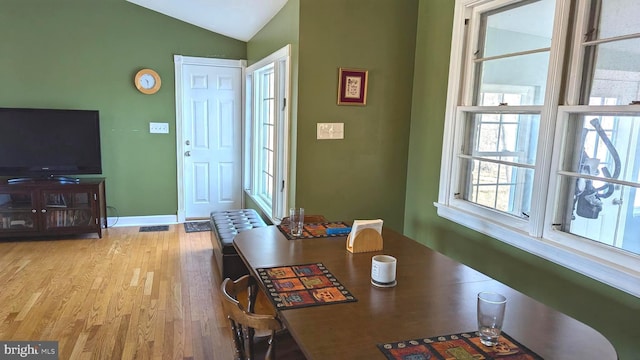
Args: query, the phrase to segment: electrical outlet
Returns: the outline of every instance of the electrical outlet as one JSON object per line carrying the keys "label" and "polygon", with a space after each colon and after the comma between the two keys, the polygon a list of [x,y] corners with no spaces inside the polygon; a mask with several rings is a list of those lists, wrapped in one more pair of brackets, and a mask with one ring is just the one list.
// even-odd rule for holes
{"label": "electrical outlet", "polygon": [[168,134],[169,132],[169,125],[168,123],[164,123],[150,122],[149,125],[149,129],[150,133],[155,133]]}
{"label": "electrical outlet", "polygon": [[344,139],[344,123],[317,123],[317,139]]}

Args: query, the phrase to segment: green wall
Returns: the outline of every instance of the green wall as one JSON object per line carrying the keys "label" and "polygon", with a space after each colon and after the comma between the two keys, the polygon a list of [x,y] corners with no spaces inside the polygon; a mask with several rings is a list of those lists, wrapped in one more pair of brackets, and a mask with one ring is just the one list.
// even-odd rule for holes
{"label": "green wall", "polygon": [[[247,52],[250,65],[288,43],[292,44],[292,67],[291,166],[292,190],[289,203],[306,208],[307,213],[322,214],[333,220],[351,220],[359,218],[383,218],[385,225],[398,230],[402,230],[411,104],[417,11],[418,0],[397,2],[386,0],[290,0],[273,20],[248,42]],[[366,69],[369,73],[367,106],[337,106],[338,67]],[[343,122],[345,131],[345,140],[316,140],[316,127],[318,122]]]}
{"label": "green wall", "polygon": [[640,348],[640,299],[614,289],[564,268],[438,217],[433,203],[437,201],[449,58],[454,2],[450,0],[420,0],[419,10],[410,144],[409,149],[405,219],[404,224],[405,234],[429,246],[525,293],[597,329],[612,342],[622,360],[639,360]]}
{"label": "green wall", "polygon": [[[298,148],[296,205],[304,207],[308,213],[320,213],[333,220],[383,218],[387,227],[402,231],[407,164],[416,26],[418,0],[391,1],[387,0],[300,0],[300,47],[297,150]],[[368,69],[368,89],[366,106],[337,106],[338,67]],[[316,140],[316,124],[323,122],[344,122],[344,140]]]}
{"label": "green wall", "polygon": [[[100,111],[103,160],[103,175],[106,179],[108,205],[116,207],[120,216],[164,215],[177,213],[174,67],[173,54],[234,59],[246,59],[246,43],[198,28],[121,0],[88,1],[84,0],[0,0],[0,107],[37,107],[95,109]],[[138,70],[146,67],[156,70],[162,78],[162,88],[154,95],[145,95],[137,91],[133,84],[133,77]],[[149,134],[148,122],[169,122],[170,134]]]}
{"label": "green wall", "polygon": [[[292,57],[297,58],[297,51],[299,39],[299,18],[300,0],[288,0],[284,7],[247,43],[247,58],[248,66],[290,43],[295,51],[292,51]],[[291,61],[296,64],[295,68],[297,69],[297,61]]]}

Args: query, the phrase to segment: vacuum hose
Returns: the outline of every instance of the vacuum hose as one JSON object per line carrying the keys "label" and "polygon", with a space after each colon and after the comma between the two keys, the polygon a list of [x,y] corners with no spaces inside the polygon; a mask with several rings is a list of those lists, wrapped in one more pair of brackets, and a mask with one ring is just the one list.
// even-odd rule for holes
{"label": "vacuum hose", "polygon": [[[598,188],[594,188],[592,180],[585,180],[577,179],[576,196],[574,199],[574,209],[577,215],[584,218],[593,219],[597,219],[603,208],[602,200],[611,196],[615,190],[615,184],[608,183]],[[604,143],[613,158],[614,166],[614,171],[612,175],[607,167],[603,167],[602,171],[605,177],[611,179],[617,179],[621,171],[621,162],[618,152],[601,126],[598,118],[594,118],[590,122]],[[584,149],[582,157],[585,163],[589,158]],[[583,144],[586,133],[583,132]],[[585,182],[581,187],[581,181]],[[605,190],[607,192],[600,193]]]}
{"label": "vacuum hose", "polygon": [[[604,175],[608,178],[616,179],[619,177],[621,170],[621,162],[620,157],[617,150],[611,142],[605,131],[603,130],[601,126],[598,118],[593,118],[590,122],[595,129],[598,134],[601,138],[611,155],[613,159],[614,165],[614,171],[612,175],[607,168],[603,168]],[[607,191],[605,194],[598,194],[602,198],[608,198],[613,194],[614,190],[614,184],[607,184],[595,190],[598,192],[603,191],[606,187]]]}

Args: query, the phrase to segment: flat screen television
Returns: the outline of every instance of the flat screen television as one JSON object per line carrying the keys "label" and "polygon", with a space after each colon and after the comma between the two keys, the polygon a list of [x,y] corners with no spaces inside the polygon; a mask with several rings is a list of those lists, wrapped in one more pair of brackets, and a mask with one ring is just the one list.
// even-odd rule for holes
{"label": "flat screen television", "polygon": [[95,110],[35,109],[21,108],[0,108],[0,176],[7,177],[15,177],[12,182],[39,179],[46,179],[68,181],[72,180],[73,175],[92,174],[102,174],[99,120],[99,112]]}

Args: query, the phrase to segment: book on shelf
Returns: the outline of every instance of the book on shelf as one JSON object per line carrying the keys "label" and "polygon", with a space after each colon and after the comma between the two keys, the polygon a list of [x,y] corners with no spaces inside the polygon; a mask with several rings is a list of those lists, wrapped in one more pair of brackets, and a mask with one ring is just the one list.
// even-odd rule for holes
{"label": "book on shelf", "polygon": [[66,201],[64,195],[60,194],[52,194],[48,195],[46,207],[51,207],[66,208],[67,206]]}
{"label": "book on shelf", "polygon": [[354,220],[353,225],[352,223],[351,231],[349,235],[349,246],[353,248],[353,242],[358,233],[359,232],[365,229],[372,229],[380,234],[382,233],[383,221],[382,219],[375,219],[373,220]]}

